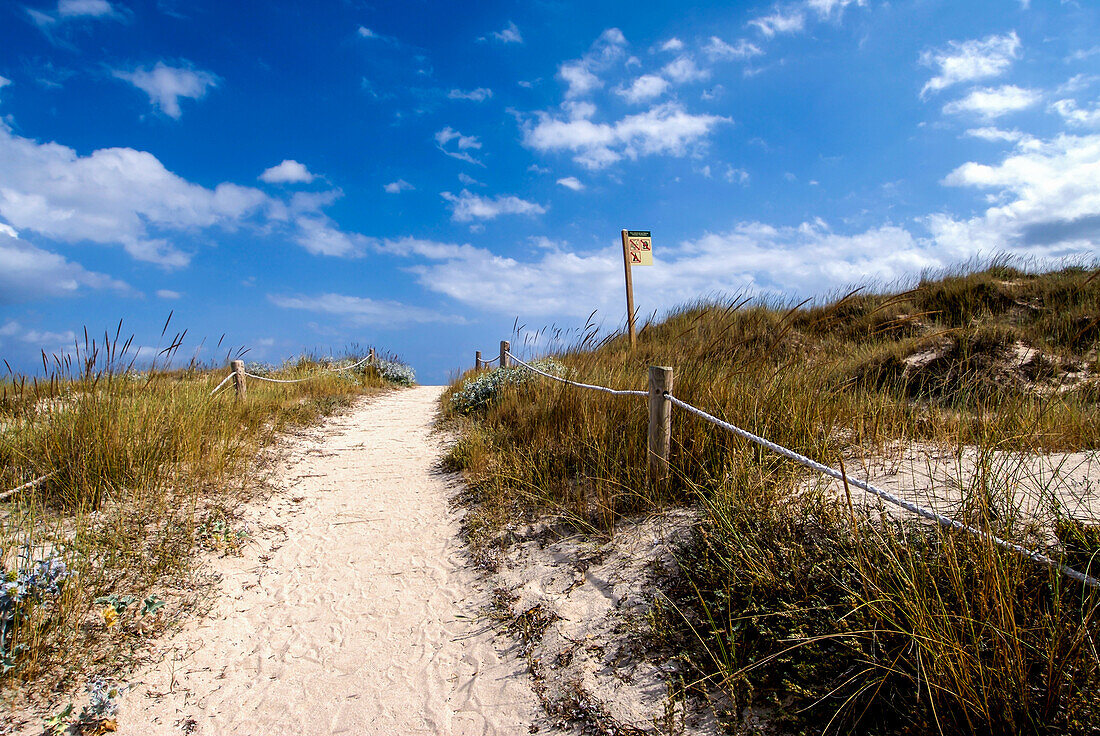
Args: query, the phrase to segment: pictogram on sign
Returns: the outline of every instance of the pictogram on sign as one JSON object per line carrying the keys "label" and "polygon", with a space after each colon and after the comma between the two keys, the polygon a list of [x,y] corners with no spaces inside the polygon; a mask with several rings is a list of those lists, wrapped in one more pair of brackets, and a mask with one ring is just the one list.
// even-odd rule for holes
{"label": "pictogram on sign", "polygon": [[629,255],[629,263],[633,266],[653,266],[652,241],[650,231],[627,231],[626,235],[627,245],[627,251]]}

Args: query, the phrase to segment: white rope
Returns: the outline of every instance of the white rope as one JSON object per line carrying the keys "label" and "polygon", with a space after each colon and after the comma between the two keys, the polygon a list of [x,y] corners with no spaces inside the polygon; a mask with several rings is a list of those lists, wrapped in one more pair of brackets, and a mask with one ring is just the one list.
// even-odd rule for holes
{"label": "white rope", "polygon": [[244,372],[245,376],[258,380],[277,383],[296,383],[303,382],[313,377],[309,376],[299,379],[275,379]]}
{"label": "white rope", "polygon": [[1090,586],[1100,588],[1100,580],[1062,564],[1038,551],[1031,550],[898,497],[863,481],[849,477],[839,471],[726,422],[665,392],[670,402],[683,409],[739,436],[795,461],[804,466],[871,493],[886,501],[947,527],[967,532],[1046,566]]}
{"label": "white rope", "polygon": [[32,488],[44,482],[55,475],[60,471],[55,471],[26,483],[7,491],[0,493],[0,501],[4,500],[9,497],[23,490]]}
{"label": "white rope", "polygon": [[331,372],[350,370],[370,360],[373,357],[369,355],[364,358],[351,366],[333,368],[324,370]]}
{"label": "white rope", "polygon": [[229,380],[233,378],[235,372],[230,372],[210,393],[211,396],[221,389]]}
{"label": "white rope", "polygon": [[506,354],[522,366],[534,372],[543,376],[569,385],[603,392],[615,395],[627,395],[647,397],[648,393],[645,391],[631,390],[617,390],[601,386],[580,383],[551,374],[538,369],[524,362],[509,352]]}
{"label": "white rope", "polygon": [[[849,477],[839,471],[722,420],[677,398],[665,391],[664,396],[673,404],[724,429],[799,463],[804,466],[871,493],[886,501],[947,527],[966,532],[1046,566],[1091,587],[1100,588],[1100,580],[1058,562],[1052,558],[1037,551],[1032,550],[903,499],[863,481]],[[610,388],[571,381],[540,370],[517,358],[509,352],[509,356],[519,364],[542,376],[574,386],[619,395],[649,396],[646,391],[616,390]]]}

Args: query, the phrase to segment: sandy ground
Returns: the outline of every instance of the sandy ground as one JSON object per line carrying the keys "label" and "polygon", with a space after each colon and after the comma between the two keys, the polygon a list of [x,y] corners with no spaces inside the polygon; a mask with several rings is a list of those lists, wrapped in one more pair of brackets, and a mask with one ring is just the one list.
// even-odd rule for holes
{"label": "sandy ground", "polygon": [[437,470],[442,441],[430,431],[442,387],[418,387],[363,401],[294,448],[279,475],[284,491],[252,510],[256,537],[243,556],[213,561],[222,577],[220,594],[212,611],[158,646],[163,660],[132,676],[133,688],[122,697],[118,721],[122,735],[174,734],[525,734],[539,719],[539,706],[522,661],[488,630],[480,615],[487,601],[486,586],[462,556],[457,514],[448,503],[459,487],[460,479]]}

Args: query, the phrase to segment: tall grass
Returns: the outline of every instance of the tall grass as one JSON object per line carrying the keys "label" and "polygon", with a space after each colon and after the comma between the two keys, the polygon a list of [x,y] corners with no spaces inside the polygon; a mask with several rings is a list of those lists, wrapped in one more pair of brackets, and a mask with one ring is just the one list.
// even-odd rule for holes
{"label": "tall grass", "polygon": [[[332,364],[308,356],[273,371],[280,378],[310,378],[306,382],[287,384],[248,380],[247,400],[236,400],[232,386],[210,396],[228,369],[192,365],[184,369],[151,368],[137,372],[129,345],[107,337],[101,344],[88,341],[69,357],[44,358],[45,378],[13,377],[0,386],[0,491],[32,478],[49,476],[43,483],[0,504],[0,562],[9,581],[44,559],[64,564],[63,584],[49,596],[36,596],[31,590],[4,625],[0,685],[12,695],[16,686],[28,682],[41,692],[113,665],[166,616],[141,616],[135,603],[184,582],[196,550],[204,546],[224,548],[240,542],[245,532],[236,519],[239,503],[260,488],[271,457],[263,452],[282,432],[314,421],[359,396],[393,386],[369,365],[350,372],[331,371]],[[167,366],[179,345],[179,336],[157,362]],[[110,597],[121,618],[116,620],[98,600]],[[160,608],[153,597],[145,612]]]}
{"label": "tall grass", "polygon": [[[802,468],[682,412],[673,412],[672,479],[656,484],[646,477],[644,401],[606,396],[546,381],[501,385],[487,407],[466,414],[445,395],[444,406],[465,429],[450,458],[467,472],[475,507],[468,520],[471,541],[487,561],[507,537],[499,531],[524,514],[552,511],[585,527],[612,531],[617,518],[674,504],[696,504],[702,518],[693,543],[685,549],[683,586],[667,592],[702,681],[722,686],[734,705],[730,719],[765,708],[774,723],[797,732],[922,733],[1088,733],[1100,728],[1100,656],[1097,651],[1097,593],[987,543],[914,522],[856,514],[834,495],[815,491]],[[999,261],[987,268],[929,277],[903,293],[854,292],[819,304],[792,306],[743,299],[691,305],[643,328],[633,351],[621,336],[599,343],[591,336],[555,357],[577,381],[644,390],[647,364],[673,365],[676,396],[789,448],[835,466],[846,458],[882,456],[901,443],[972,449],[978,466],[961,492],[960,518],[980,528],[1035,546],[1050,538],[1019,513],[1012,479],[1018,470],[994,459],[998,453],[1096,449],[1100,444],[1100,408],[1096,384],[1100,286],[1095,269],[1072,268],[1041,275]],[[1097,547],[1083,534],[1050,552],[1087,566]]]}

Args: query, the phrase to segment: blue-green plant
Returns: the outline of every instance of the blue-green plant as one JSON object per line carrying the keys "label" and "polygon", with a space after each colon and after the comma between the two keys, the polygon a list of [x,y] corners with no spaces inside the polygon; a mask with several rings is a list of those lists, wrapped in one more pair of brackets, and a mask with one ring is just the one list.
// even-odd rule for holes
{"label": "blue-green plant", "polygon": [[[533,379],[544,380],[523,366],[500,368],[476,374],[467,379],[463,384],[451,397],[451,409],[466,414],[480,410],[488,406],[504,386],[519,385]],[[566,373],[565,367],[551,357],[532,361],[531,365],[545,372],[560,376]]]}

